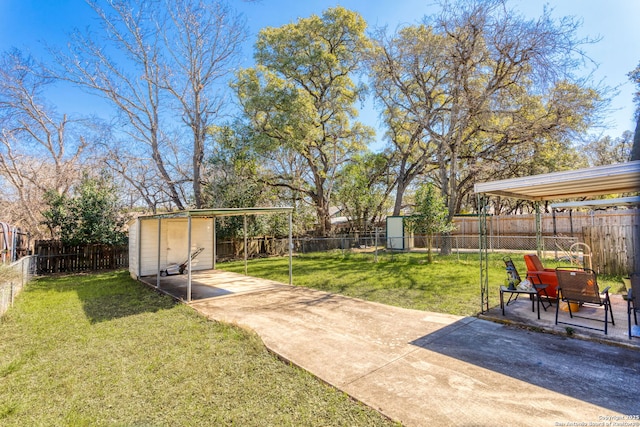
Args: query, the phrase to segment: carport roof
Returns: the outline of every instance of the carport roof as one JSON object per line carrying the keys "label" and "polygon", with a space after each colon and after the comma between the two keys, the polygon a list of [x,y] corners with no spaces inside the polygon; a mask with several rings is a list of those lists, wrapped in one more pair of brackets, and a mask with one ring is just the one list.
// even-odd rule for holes
{"label": "carport roof", "polygon": [[254,207],[250,208],[231,208],[209,209],[196,209],[162,213],[153,215],[139,216],[140,219],[176,218],[199,217],[211,217],[228,216],[249,215],[272,214],[277,213],[292,212],[293,208],[291,207]]}
{"label": "carport roof", "polygon": [[622,206],[630,207],[635,206],[640,206],[640,196],[634,196],[632,197],[626,197],[610,199],[589,200],[554,203],[549,206],[553,209],[561,209],[584,208],[594,209],[613,206],[617,207]]}
{"label": "carport roof", "polygon": [[474,189],[476,193],[536,201],[554,200],[596,196],[608,194],[615,194],[640,192],[640,160],[631,162],[530,176],[526,177],[481,183],[475,184]]}

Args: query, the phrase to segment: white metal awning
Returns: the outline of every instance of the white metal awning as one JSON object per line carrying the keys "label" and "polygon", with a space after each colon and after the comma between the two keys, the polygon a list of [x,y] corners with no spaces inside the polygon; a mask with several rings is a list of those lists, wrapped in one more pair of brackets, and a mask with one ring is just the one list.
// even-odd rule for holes
{"label": "white metal awning", "polygon": [[589,200],[554,203],[549,206],[553,209],[562,209],[585,208],[594,209],[610,207],[618,207],[623,206],[627,207],[636,206],[640,206],[640,196],[634,196],[632,197],[626,197],[610,199]]}
{"label": "white metal awning", "polygon": [[140,216],[139,218],[144,219],[170,218],[205,217],[239,216],[244,215],[258,215],[280,213],[288,213],[293,211],[293,207],[252,207],[248,208],[226,208],[204,209],[194,209]]}
{"label": "white metal awning", "polygon": [[635,161],[624,163],[552,173],[475,184],[474,189],[476,193],[536,201],[554,200],[595,196],[610,194],[616,194],[640,192],[640,161]]}

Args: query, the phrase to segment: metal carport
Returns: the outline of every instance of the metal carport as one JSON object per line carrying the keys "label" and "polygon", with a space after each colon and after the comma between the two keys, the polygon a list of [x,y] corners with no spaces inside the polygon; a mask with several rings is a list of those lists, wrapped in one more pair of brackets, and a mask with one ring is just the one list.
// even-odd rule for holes
{"label": "metal carport", "polygon": [[488,252],[486,219],[488,212],[488,201],[491,196],[498,196],[533,201],[535,206],[537,247],[540,253],[541,242],[540,201],[546,201],[581,198],[607,195],[640,192],[640,160],[630,162],[566,171],[474,184],[474,190],[478,198],[479,228],[480,241],[479,245],[480,261],[481,307],[482,312],[489,309],[488,292]]}
{"label": "metal carport", "polygon": [[[289,232],[289,283],[292,284],[292,217],[293,207],[255,207],[251,208],[204,209],[178,211],[151,215],[141,216],[129,222],[129,269],[131,276],[137,279],[142,276],[157,275],[156,286],[160,290],[160,273],[163,265],[182,259],[187,259],[187,272],[188,276],[186,301],[191,302],[192,264],[193,244],[204,249],[203,254],[205,260],[197,265],[195,269],[215,269],[216,263],[216,218],[228,216],[244,216],[244,248],[245,276],[247,272],[247,226],[246,219],[248,215],[283,214],[288,214]],[[178,250],[174,252],[172,260],[168,254],[171,248],[168,246],[178,246]],[[195,222],[197,232],[195,238],[193,231]]]}

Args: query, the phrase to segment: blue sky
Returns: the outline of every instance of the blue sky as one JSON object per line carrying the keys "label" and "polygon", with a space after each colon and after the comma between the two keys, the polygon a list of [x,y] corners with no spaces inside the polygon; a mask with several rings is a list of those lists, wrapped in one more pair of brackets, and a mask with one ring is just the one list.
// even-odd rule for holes
{"label": "blue sky", "polygon": [[[510,0],[509,5],[528,17],[535,17],[541,14],[546,3],[553,9],[554,17],[571,16],[584,20],[579,32],[579,36],[602,37],[601,41],[586,48],[587,54],[599,65],[594,75],[594,80],[601,81],[608,86],[618,88],[618,93],[613,99],[611,113],[605,117],[611,126],[602,132],[616,138],[626,130],[634,130],[633,113],[634,109],[633,100],[634,85],[628,80],[627,75],[640,61],[640,31],[637,26],[637,20],[640,15],[640,0],[557,0],[551,1],[527,0]],[[436,9],[432,0],[343,0],[339,2],[322,0],[261,0],[248,2],[233,0],[232,4],[246,16],[251,32],[244,54],[247,61],[251,59],[253,42],[259,29],[268,26],[279,26],[313,14],[319,14],[327,8],[339,5],[360,12],[370,27],[387,25],[391,30],[400,25],[418,23],[424,15],[433,13]],[[14,47],[39,55],[43,52],[42,43],[65,44],[66,35],[74,29],[95,26],[96,20],[83,0],[0,0],[0,51]],[[360,119],[366,124],[378,127],[376,112],[365,109]],[[65,96],[65,100],[60,102],[64,107],[73,101],[73,97]]]}

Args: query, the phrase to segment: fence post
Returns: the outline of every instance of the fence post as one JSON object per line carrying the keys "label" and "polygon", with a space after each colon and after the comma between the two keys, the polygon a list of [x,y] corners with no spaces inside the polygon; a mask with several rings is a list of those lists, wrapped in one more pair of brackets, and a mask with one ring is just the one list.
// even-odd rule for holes
{"label": "fence post", "polygon": [[378,229],[376,226],[375,231],[375,249],[374,262],[377,263],[378,261]]}

